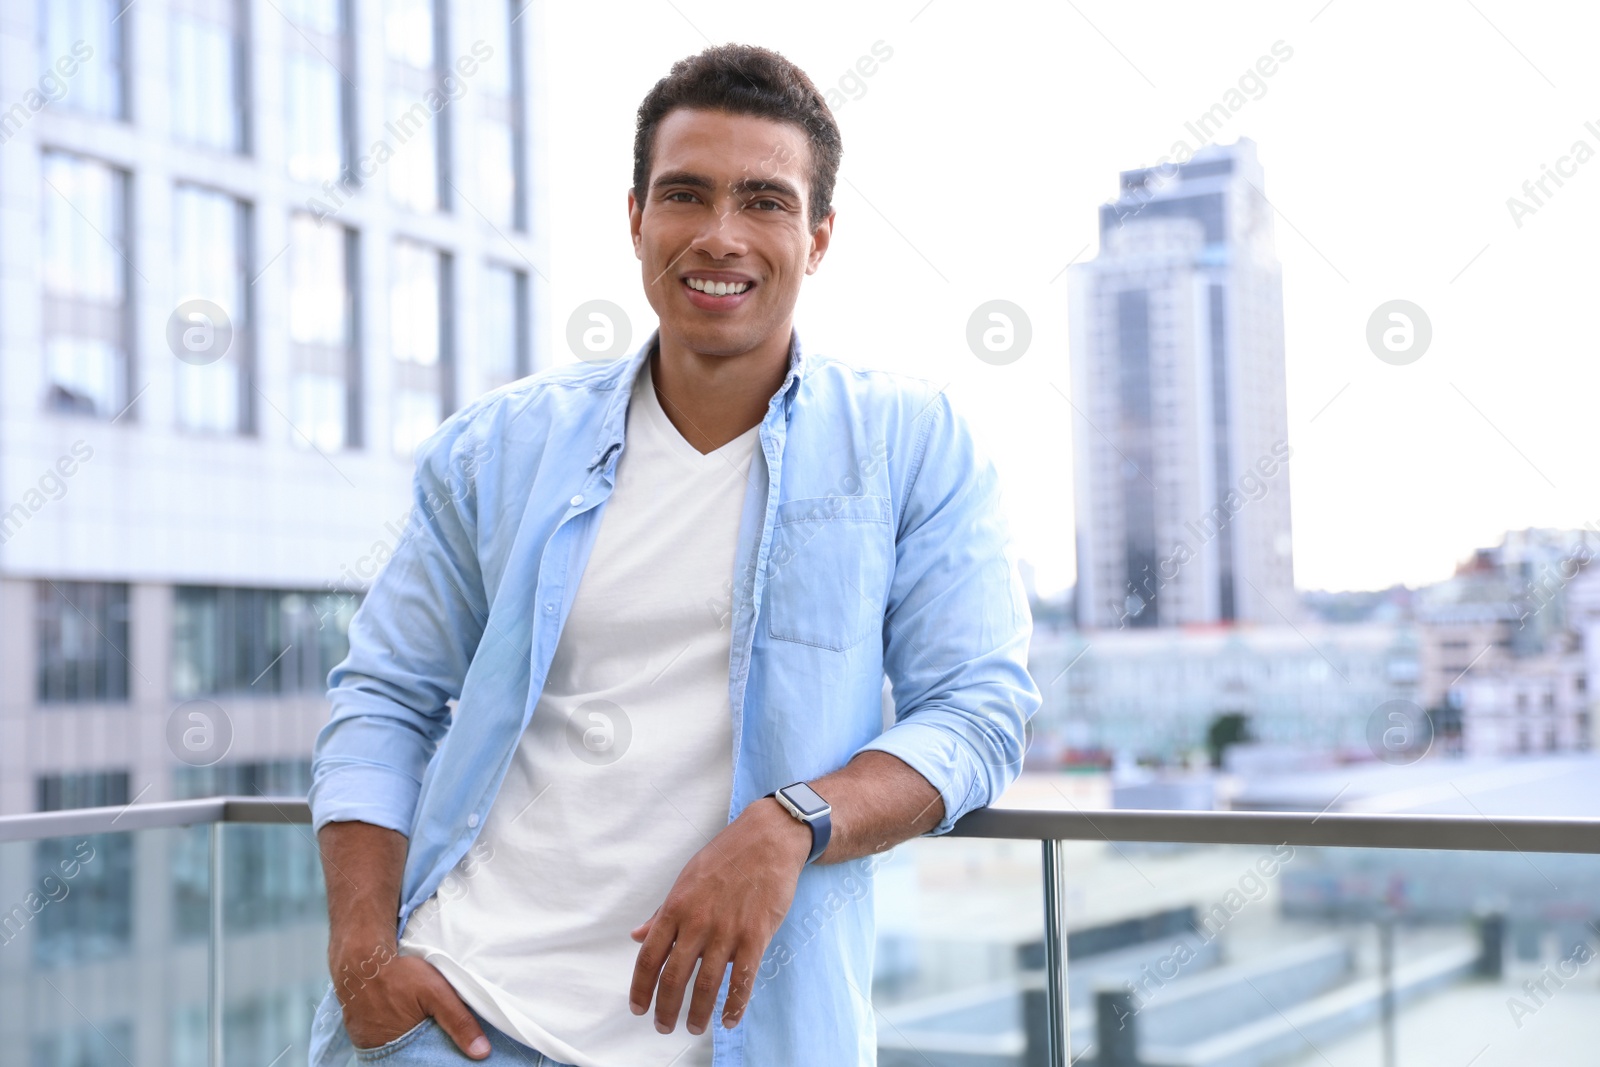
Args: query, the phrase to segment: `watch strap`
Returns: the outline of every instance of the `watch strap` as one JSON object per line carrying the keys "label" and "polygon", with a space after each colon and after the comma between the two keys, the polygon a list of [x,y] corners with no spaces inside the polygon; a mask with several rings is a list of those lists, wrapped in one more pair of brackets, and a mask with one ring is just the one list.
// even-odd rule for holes
{"label": "watch strap", "polygon": [[[812,847],[805,863],[810,866],[825,850],[831,837],[831,813],[824,813],[811,820],[796,818],[810,827],[812,832]],[[777,799],[778,789],[766,795]]]}

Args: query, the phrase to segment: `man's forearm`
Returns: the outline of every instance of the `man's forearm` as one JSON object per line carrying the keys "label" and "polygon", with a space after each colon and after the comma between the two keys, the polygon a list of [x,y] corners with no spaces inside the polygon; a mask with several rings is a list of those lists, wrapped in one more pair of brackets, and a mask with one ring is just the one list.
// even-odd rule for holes
{"label": "man's forearm", "polygon": [[336,967],[395,947],[401,885],[408,844],[408,837],[396,831],[360,821],[338,821],[326,823],[317,835],[326,880],[329,921],[329,959]]}
{"label": "man's forearm", "polygon": [[816,863],[837,863],[883,851],[934,828],[943,819],[944,807],[939,791],[918,772],[896,756],[874,749],[857,754],[845,767],[810,782],[832,807],[832,830],[828,846]]}

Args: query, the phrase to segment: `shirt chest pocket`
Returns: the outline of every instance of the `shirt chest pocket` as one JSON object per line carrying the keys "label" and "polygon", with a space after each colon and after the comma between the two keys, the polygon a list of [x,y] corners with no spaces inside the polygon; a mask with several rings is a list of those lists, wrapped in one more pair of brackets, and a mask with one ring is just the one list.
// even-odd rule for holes
{"label": "shirt chest pocket", "polygon": [[836,496],[794,499],[780,504],[776,513],[765,595],[768,637],[778,640],[791,641],[843,652],[881,628],[884,589],[893,561],[892,507],[889,498],[872,496]]}

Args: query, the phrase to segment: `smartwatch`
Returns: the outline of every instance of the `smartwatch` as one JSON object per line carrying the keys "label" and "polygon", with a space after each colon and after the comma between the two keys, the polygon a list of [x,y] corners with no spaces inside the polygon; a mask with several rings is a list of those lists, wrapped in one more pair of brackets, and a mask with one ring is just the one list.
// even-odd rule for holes
{"label": "smartwatch", "polygon": [[826,848],[831,835],[831,806],[813,789],[806,782],[795,782],[766,795],[774,798],[797,819],[809,825],[813,836],[813,844],[805,864],[810,864],[818,858]]}

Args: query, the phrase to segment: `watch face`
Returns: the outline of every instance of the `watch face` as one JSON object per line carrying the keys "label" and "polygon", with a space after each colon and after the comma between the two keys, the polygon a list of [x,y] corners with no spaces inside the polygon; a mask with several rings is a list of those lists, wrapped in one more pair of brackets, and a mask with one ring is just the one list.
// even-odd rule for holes
{"label": "watch face", "polygon": [[829,804],[806,783],[796,783],[786,787],[781,791],[806,817],[813,817],[829,810]]}

